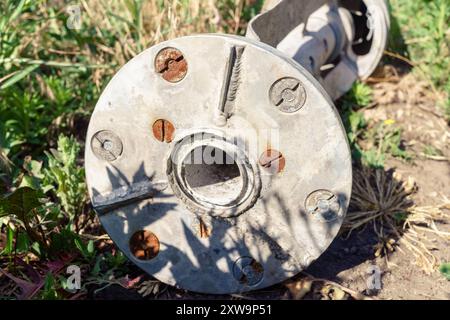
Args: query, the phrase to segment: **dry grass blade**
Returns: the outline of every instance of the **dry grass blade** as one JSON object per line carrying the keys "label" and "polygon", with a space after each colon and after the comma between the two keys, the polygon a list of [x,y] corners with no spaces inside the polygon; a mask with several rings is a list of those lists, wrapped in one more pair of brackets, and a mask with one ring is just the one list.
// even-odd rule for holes
{"label": "dry grass blade", "polygon": [[418,207],[414,206],[410,196],[416,191],[415,182],[410,178],[404,181],[394,172],[389,172],[379,169],[372,169],[364,167],[355,169],[354,176],[353,193],[350,205],[350,209],[342,228],[342,232],[348,236],[354,231],[371,225],[380,242],[375,246],[376,256],[383,255],[387,257],[390,252],[394,251],[395,246],[399,244],[404,248],[415,258],[416,264],[429,274],[436,269],[437,260],[432,252],[433,246],[432,239],[426,238],[426,233],[446,239],[450,239],[450,233],[441,231],[436,227],[436,222],[447,222],[449,217],[443,210],[449,208],[448,200],[442,206],[434,206]]}
{"label": "dry grass blade", "polygon": [[386,219],[395,220],[401,213],[406,211],[413,204],[409,196],[416,190],[415,184],[411,179],[406,182],[402,182],[396,178],[394,173],[385,171],[380,169],[374,169],[363,167],[358,168],[354,171],[353,190],[350,208],[342,228],[343,232],[350,234],[351,232],[364,226],[370,222],[382,222]]}

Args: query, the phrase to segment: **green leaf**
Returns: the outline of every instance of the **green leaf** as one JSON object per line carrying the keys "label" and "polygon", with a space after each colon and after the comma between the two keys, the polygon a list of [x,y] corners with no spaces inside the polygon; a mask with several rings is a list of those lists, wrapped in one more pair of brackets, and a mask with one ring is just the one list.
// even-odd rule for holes
{"label": "green leaf", "polygon": [[[50,249],[51,253],[56,254],[63,252],[72,252],[78,248],[75,239],[77,239],[77,235],[69,229],[69,226],[65,226],[59,233],[52,233],[51,238],[51,245]],[[56,209],[54,214],[58,214],[58,209]],[[55,219],[60,220],[58,218],[57,218]]]}
{"label": "green leaf", "polygon": [[58,140],[58,150],[51,150],[51,152],[45,152],[48,159],[48,168],[43,169],[44,177],[42,187],[45,192],[51,191],[57,197],[69,219],[73,220],[83,209],[83,205],[86,200],[86,189],[84,169],[77,164],[77,157],[80,150],[80,146],[75,139],[61,135]]}
{"label": "green leaf", "polygon": [[13,250],[14,231],[8,224],[6,236],[6,241],[5,246],[2,252],[0,253],[3,254],[8,255],[12,253],[13,251]]}
{"label": "green leaf", "polygon": [[8,22],[11,22],[15,20],[19,15],[21,13],[25,3],[25,0],[21,0],[14,11],[11,15],[8,20]]}
{"label": "green leaf", "polygon": [[26,220],[26,215],[28,215],[31,210],[41,206],[41,204],[39,200],[38,193],[36,190],[29,187],[22,187],[17,189],[12,193],[1,199],[0,200],[0,217],[13,214],[23,221]]}
{"label": "green leaf", "polygon": [[92,267],[91,275],[96,276],[100,274],[101,268],[101,263],[103,259],[103,256],[99,256],[98,258],[97,256],[96,262],[93,268]]}
{"label": "green leaf", "polygon": [[39,243],[38,242],[34,242],[31,246],[31,249],[39,256],[43,255],[42,254],[41,247]]}
{"label": "green leaf", "polygon": [[19,186],[20,188],[27,187],[31,188],[35,190],[39,189],[40,185],[39,180],[34,177],[24,175],[26,176],[23,176],[22,180]]}
{"label": "green leaf", "polygon": [[39,65],[31,65],[17,73],[6,81],[0,86],[0,90],[5,89],[10,86],[21,80],[27,76],[29,74],[39,67]]}
{"label": "green leaf", "polygon": [[350,90],[343,98],[344,105],[348,108],[354,106],[355,108],[368,106],[372,101],[373,97],[373,93],[371,87],[364,83],[360,82],[355,82]]}
{"label": "green leaf", "polygon": [[442,274],[450,281],[450,262],[446,262],[448,263],[443,263],[440,267],[439,269]]}
{"label": "green leaf", "polygon": [[29,236],[25,233],[23,232],[21,232],[18,234],[16,247],[18,253],[24,253],[28,252],[30,245],[30,240]]}
{"label": "green leaf", "polygon": [[375,150],[370,150],[366,151],[363,151],[363,159],[365,164],[370,167],[375,168],[383,168],[384,164],[385,158],[383,154],[379,155]]}
{"label": "green leaf", "polygon": [[53,300],[58,299],[58,295],[56,285],[57,283],[52,273],[49,272],[46,277],[45,279],[44,286],[42,294],[42,298],[48,300]]}
{"label": "green leaf", "polygon": [[87,256],[87,250],[85,246],[79,238],[75,238],[74,241],[75,245],[80,252],[84,257]]}
{"label": "green leaf", "polygon": [[105,261],[109,269],[118,268],[120,268],[128,261],[125,255],[120,251],[116,251],[116,252],[114,255],[108,252],[105,257],[106,258]]}
{"label": "green leaf", "polygon": [[[21,0],[16,6],[15,10],[13,11],[11,15],[9,15],[3,16],[0,25],[0,33],[3,33],[6,26],[17,18],[22,11],[26,0]],[[2,15],[4,14],[3,12]]]}
{"label": "green leaf", "polygon": [[95,247],[94,249],[94,244],[93,240],[90,240],[88,243],[87,247],[87,251],[90,255],[94,253]]}
{"label": "green leaf", "polygon": [[30,159],[26,160],[25,161],[23,167],[29,174],[35,177],[42,179],[43,177],[43,175],[41,171],[42,169],[43,162]]}
{"label": "green leaf", "polygon": [[91,239],[87,244],[87,245],[78,237],[77,236],[74,240],[75,245],[82,255],[85,260],[90,261],[95,257],[95,250],[94,243]]}
{"label": "green leaf", "polygon": [[350,128],[352,132],[357,132],[357,131],[365,126],[365,120],[363,114],[359,112],[351,112],[350,116],[349,117]]}

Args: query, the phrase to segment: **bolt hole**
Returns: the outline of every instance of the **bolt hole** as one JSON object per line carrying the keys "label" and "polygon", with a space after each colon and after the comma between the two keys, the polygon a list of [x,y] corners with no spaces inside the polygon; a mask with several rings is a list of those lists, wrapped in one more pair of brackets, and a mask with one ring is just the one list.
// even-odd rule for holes
{"label": "bolt hole", "polygon": [[130,239],[129,243],[130,251],[137,259],[142,260],[150,260],[154,258],[158,255],[160,248],[160,244],[159,240],[155,234],[147,230],[140,230],[135,232]]}
{"label": "bolt hole", "polygon": [[264,267],[258,262],[254,259],[250,257],[242,257],[235,261],[233,268],[233,275],[235,279],[239,282],[244,285],[250,286],[254,286],[261,282],[263,278],[264,272]]}

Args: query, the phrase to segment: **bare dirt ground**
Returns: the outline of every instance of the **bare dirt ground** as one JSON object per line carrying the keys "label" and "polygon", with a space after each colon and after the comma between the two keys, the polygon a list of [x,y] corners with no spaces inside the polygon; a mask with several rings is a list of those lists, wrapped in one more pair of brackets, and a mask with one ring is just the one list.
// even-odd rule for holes
{"label": "bare dirt ground", "polygon": [[[442,204],[445,198],[450,198],[450,132],[446,122],[440,114],[431,90],[424,82],[418,81],[411,73],[390,82],[382,82],[374,85],[375,106],[365,111],[365,118],[374,122],[389,119],[395,120],[395,124],[402,128],[402,136],[406,150],[413,154],[413,160],[409,162],[388,157],[385,170],[393,169],[405,179],[410,177],[416,182],[418,189],[412,197],[414,204],[418,206],[432,206]],[[367,231],[353,236],[348,240],[336,239],[327,252],[322,256],[307,271],[315,276],[333,280],[356,291],[363,292],[367,287],[368,272],[371,265],[377,265],[382,272],[381,279],[382,287],[376,297],[382,299],[450,299],[450,283],[437,271],[428,275],[414,264],[414,258],[407,252],[395,251],[388,258],[384,257],[374,258],[373,246],[377,240],[373,233]],[[448,241],[438,237],[433,237],[434,250],[432,251],[438,261],[450,261],[450,247]],[[428,157],[424,152],[425,146],[431,146],[443,153]],[[447,222],[437,223],[437,227],[442,231],[450,232],[450,226]]]}

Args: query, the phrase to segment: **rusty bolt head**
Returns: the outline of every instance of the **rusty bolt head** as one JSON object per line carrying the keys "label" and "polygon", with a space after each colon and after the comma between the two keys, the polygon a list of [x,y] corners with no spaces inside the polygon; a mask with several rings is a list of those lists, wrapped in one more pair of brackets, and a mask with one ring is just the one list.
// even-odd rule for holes
{"label": "rusty bolt head", "polygon": [[276,81],[272,86],[269,93],[271,102],[283,112],[288,113],[292,113],[297,111],[302,108],[306,101],[306,92],[304,88],[298,79],[293,78],[289,77],[285,77]]}
{"label": "rusty bolt head", "polygon": [[161,142],[164,142],[168,143],[172,142],[174,134],[175,128],[171,122],[167,120],[163,119],[158,119],[153,123],[152,128],[153,134],[156,139]]}
{"label": "rusty bolt head", "polygon": [[263,266],[254,259],[250,257],[241,257],[236,260],[233,266],[233,275],[235,279],[241,283],[249,286],[253,286],[258,284],[262,279],[264,274],[264,270]]}
{"label": "rusty bolt head", "polygon": [[186,75],[188,68],[187,62],[180,50],[173,48],[163,48],[157,55],[155,61],[155,70],[162,75],[163,79],[169,82],[174,83],[181,81]]}
{"label": "rusty bolt head", "polygon": [[117,159],[122,153],[123,149],[123,145],[119,137],[111,131],[105,130],[104,131],[100,131],[94,134],[91,141],[91,148],[94,154],[100,159],[108,161],[113,161]]}
{"label": "rusty bolt head", "polygon": [[312,214],[319,219],[326,222],[332,221],[336,219],[340,213],[340,205],[338,197],[330,191],[326,190],[317,190],[309,194],[305,202],[305,207],[308,213]]}
{"label": "rusty bolt head", "polygon": [[259,160],[259,164],[268,172],[273,174],[281,172],[284,169],[286,161],[284,157],[281,152],[278,151],[273,149],[268,149],[260,156]]}
{"label": "rusty bolt head", "polygon": [[158,255],[160,248],[160,244],[159,240],[156,235],[151,232],[147,230],[141,230],[134,233],[130,239],[129,244],[131,253],[139,260],[149,260],[154,258]]}

